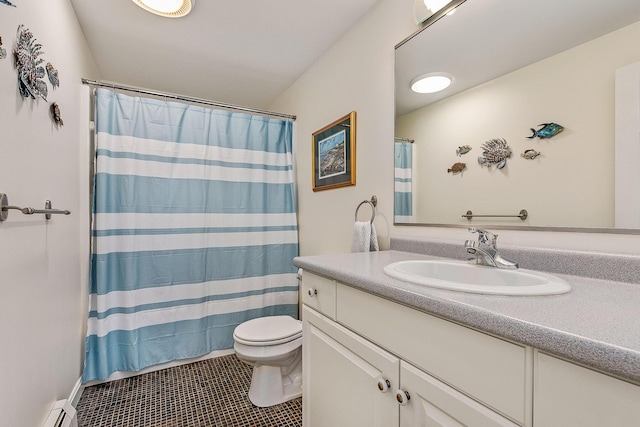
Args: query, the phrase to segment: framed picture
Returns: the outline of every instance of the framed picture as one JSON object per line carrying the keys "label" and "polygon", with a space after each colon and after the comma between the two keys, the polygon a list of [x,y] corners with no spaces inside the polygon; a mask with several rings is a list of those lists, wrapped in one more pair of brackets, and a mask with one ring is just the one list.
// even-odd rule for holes
{"label": "framed picture", "polygon": [[352,185],[356,185],[356,112],[354,111],[313,133],[312,138],[312,155],[313,191],[318,191]]}

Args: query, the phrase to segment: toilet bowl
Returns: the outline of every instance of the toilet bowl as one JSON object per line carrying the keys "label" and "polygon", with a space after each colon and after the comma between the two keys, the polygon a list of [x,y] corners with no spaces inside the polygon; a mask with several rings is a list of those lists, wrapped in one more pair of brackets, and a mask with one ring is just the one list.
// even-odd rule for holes
{"label": "toilet bowl", "polygon": [[235,355],[245,363],[253,366],[253,371],[249,394],[250,401],[256,406],[265,407],[276,405],[301,396],[302,392],[302,322],[289,316],[271,316],[249,320],[237,326],[233,334]]}

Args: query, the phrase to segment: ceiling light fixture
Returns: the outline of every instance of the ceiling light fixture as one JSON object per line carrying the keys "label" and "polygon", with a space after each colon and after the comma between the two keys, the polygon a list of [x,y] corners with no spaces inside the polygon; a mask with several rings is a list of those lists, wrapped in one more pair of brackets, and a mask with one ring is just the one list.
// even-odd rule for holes
{"label": "ceiling light fixture", "polygon": [[166,17],[177,18],[185,16],[192,10],[194,0],[132,0],[134,3],[147,11],[160,16]]}
{"label": "ceiling light fixture", "polygon": [[453,78],[454,77],[446,73],[437,72],[433,73],[429,73],[416,77],[411,83],[411,90],[417,93],[425,94],[428,93],[434,93],[446,89],[452,82]]}

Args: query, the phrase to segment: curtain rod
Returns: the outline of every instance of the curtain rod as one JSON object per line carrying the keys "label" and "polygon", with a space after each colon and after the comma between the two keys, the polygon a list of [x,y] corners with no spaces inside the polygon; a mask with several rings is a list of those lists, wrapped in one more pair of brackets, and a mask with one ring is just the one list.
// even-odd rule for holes
{"label": "curtain rod", "polygon": [[288,119],[294,121],[298,118],[294,115],[290,115],[282,113],[273,112],[218,102],[202,99],[155,91],[140,88],[105,82],[103,82],[82,78],[82,83],[88,85],[109,88],[116,90],[122,90],[137,93],[167,98],[218,107],[229,109],[255,113],[267,116],[273,116]]}

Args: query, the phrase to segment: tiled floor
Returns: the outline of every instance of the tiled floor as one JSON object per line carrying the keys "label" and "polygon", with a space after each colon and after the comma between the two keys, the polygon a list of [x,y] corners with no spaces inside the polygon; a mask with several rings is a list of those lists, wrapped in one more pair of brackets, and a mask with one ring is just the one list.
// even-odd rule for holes
{"label": "tiled floor", "polygon": [[77,406],[79,427],[199,427],[220,426],[285,427],[302,425],[301,398],[268,408],[259,408],[251,404],[247,395],[251,379],[251,368],[232,355],[203,361],[97,385],[86,388]]}

